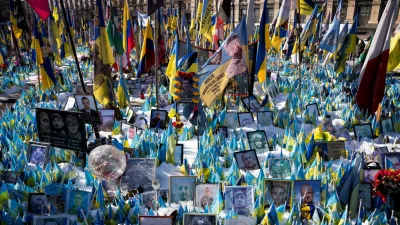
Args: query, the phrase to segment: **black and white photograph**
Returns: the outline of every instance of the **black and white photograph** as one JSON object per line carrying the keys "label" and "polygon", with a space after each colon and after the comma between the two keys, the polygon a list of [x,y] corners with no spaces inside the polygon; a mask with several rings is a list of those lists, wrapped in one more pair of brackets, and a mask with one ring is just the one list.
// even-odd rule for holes
{"label": "black and white photograph", "polygon": [[355,140],[361,140],[365,138],[372,139],[373,137],[373,133],[372,131],[371,124],[369,123],[365,124],[359,124],[353,125]]}
{"label": "black and white photograph", "polygon": [[143,205],[148,209],[153,208],[151,209],[156,210],[157,195],[156,191],[148,191],[150,192],[145,192],[141,194]]}
{"label": "black and white photograph", "polygon": [[279,207],[280,206],[285,205],[285,207],[286,211],[290,210],[292,203],[292,195],[293,181],[287,180],[286,180],[264,179],[265,185],[264,202],[264,206],[266,203],[268,208],[272,203],[273,203],[275,207]]}
{"label": "black and white photograph", "polygon": [[169,203],[176,203],[190,201],[194,201],[195,195],[195,190],[196,176],[170,176],[169,179],[169,198],[168,196]]}
{"label": "black and white photograph", "polygon": [[89,209],[89,208],[92,195],[92,192],[74,189],[71,189],[67,191],[66,204],[65,203],[66,208],[66,212],[70,214],[77,215],[78,211],[83,210],[83,211],[86,215]]}
{"label": "black and white photograph", "polygon": [[256,130],[258,131],[246,132],[246,133],[248,141],[250,148],[256,150],[256,153],[259,154],[270,151],[270,149],[267,141],[267,137],[264,130]]}
{"label": "black and white photograph", "polygon": [[1,181],[5,183],[12,184],[16,184],[18,181],[19,178],[22,182],[24,179],[24,173],[20,172],[6,171],[0,171],[1,173]]}
{"label": "black and white photograph", "polygon": [[396,152],[389,152],[387,153],[380,153],[381,165],[382,169],[390,169],[400,170],[400,152],[394,153]]}
{"label": "black and white photograph", "polygon": [[382,133],[385,134],[387,134],[393,132],[394,130],[393,122],[391,117],[385,119],[383,119],[380,121]]}
{"label": "black and white photograph", "polygon": [[77,107],[80,112],[84,113],[85,122],[93,124],[94,123],[98,123],[99,121],[98,108],[95,99],[93,95],[83,94],[84,95],[75,94],[75,99]]}
{"label": "black and white photograph", "polygon": [[226,219],[225,220],[225,225],[256,225],[257,223],[257,218],[255,217],[236,217],[238,218]]}
{"label": "black and white photograph", "polygon": [[184,147],[184,145],[182,144],[176,144],[176,145],[174,153],[174,166],[181,166],[183,163]]}
{"label": "black and white photograph", "polygon": [[249,112],[257,112],[262,110],[262,107],[254,95],[250,95],[252,96],[249,96],[241,98],[241,100],[244,105]]}
{"label": "black and white photograph", "polygon": [[[368,210],[372,209],[372,184],[370,183],[361,182],[359,186],[359,188],[358,199],[362,200],[362,206],[363,206]],[[357,211],[359,208],[359,204],[357,204]]]}
{"label": "black and white photograph", "polygon": [[212,203],[217,196],[220,191],[220,187],[219,183],[211,184],[213,183],[196,183],[195,186],[195,206],[200,208],[203,209],[208,205],[209,210],[210,208]]}
{"label": "black and white photograph", "polygon": [[70,225],[70,222],[69,217],[71,216],[65,215],[52,215],[50,216],[37,216],[33,217],[33,225]]}
{"label": "black and white photograph", "polygon": [[254,170],[260,169],[260,166],[257,155],[255,150],[248,150],[246,151],[234,152],[234,156],[236,160],[237,164],[239,168],[240,169],[245,171]]}
{"label": "black and white photograph", "polygon": [[261,111],[257,112],[257,123],[263,126],[269,126],[273,125],[273,112],[271,111]]}
{"label": "black and white photograph", "polygon": [[248,112],[249,113],[239,113],[237,114],[238,118],[239,126],[243,127],[250,126],[254,123],[254,119],[253,118],[252,113]]}
{"label": "black and white photograph", "polygon": [[219,132],[222,136],[223,137],[228,138],[228,127],[226,126],[219,126],[218,129],[218,134]]}
{"label": "black and white photograph", "polygon": [[166,129],[167,124],[168,120],[168,114],[166,110],[157,110],[153,109],[151,110],[150,123],[150,128],[153,128]]}
{"label": "black and white photograph", "polygon": [[132,158],[127,160],[127,165],[125,171],[122,176],[121,181],[121,189],[124,190],[130,191],[141,188],[144,191],[151,191],[153,190],[152,186],[152,182],[155,178],[155,172],[156,164],[155,159],[145,158]]}
{"label": "black and white photograph", "polygon": [[98,113],[100,120],[99,130],[106,132],[112,132],[114,126],[115,118],[115,112],[114,110],[104,109],[100,109],[98,112]]}
{"label": "black and white photograph", "polygon": [[139,216],[140,224],[141,225],[173,225],[174,221],[174,217],[172,216]]}
{"label": "black and white photograph", "polygon": [[44,193],[29,193],[28,204],[28,212],[39,215],[44,215],[49,213],[47,205],[48,205],[48,202],[46,197]]}
{"label": "black and white photograph", "polygon": [[86,131],[83,113],[70,111],[48,109],[40,108],[36,108],[36,115],[39,115],[39,121],[37,121],[39,141],[42,142],[51,143],[55,147],[71,150],[82,151],[86,151],[87,147],[86,138]]}
{"label": "black and white photograph", "polygon": [[321,181],[319,180],[297,180],[295,181],[294,182],[294,189],[293,187],[294,195],[294,202],[299,202],[301,199],[302,205],[306,204],[309,206],[313,206],[320,205],[321,199]]}
{"label": "black and white photograph", "polygon": [[235,209],[237,214],[243,216],[250,216],[253,208],[252,208],[254,204],[254,191],[253,186],[226,186],[225,189],[225,209],[231,210],[233,208]]}
{"label": "black and white photograph", "polygon": [[63,109],[67,111],[74,110],[76,109],[75,98],[73,97],[69,97]]}
{"label": "black and white photograph", "polygon": [[217,215],[215,214],[209,214],[191,213],[185,213],[184,216],[183,221],[183,225],[217,225]]}
{"label": "black and white photograph", "polygon": [[318,116],[320,115],[319,112],[317,103],[312,103],[314,104],[310,104],[306,105],[306,112],[308,112],[308,116],[311,118],[312,117]]}
{"label": "black and white photograph", "polygon": [[29,163],[35,164],[39,165],[42,169],[44,169],[48,161],[49,154],[50,148],[50,144],[48,143],[33,142],[29,142],[28,152],[27,157]]}
{"label": "black and white photograph", "polygon": [[292,173],[291,169],[291,165],[292,161],[291,158],[269,158],[268,161],[268,167],[270,175],[274,178],[286,179],[290,177]]}

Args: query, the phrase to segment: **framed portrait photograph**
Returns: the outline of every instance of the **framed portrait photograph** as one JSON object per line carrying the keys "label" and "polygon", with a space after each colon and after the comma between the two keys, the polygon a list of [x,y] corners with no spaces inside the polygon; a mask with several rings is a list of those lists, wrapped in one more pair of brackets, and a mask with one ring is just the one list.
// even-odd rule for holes
{"label": "framed portrait photograph", "polygon": [[257,218],[255,217],[236,217],[238,218],[230,219],[225,219],[225,225],[256,225],[257,223]]}
{"label": "framed portrait photograph", "polygon": [[270,151],[270,149],[268,145],[267,137],[264,130],[256,130],[258,131],[246,132],[246,133],[250,148],[256,150],[257,154],[261,154],[265,152]]}
{"label": "framed portrait photograph", "polygon": [[374,178],[376,174],[381,170],[377,168],[373,169],[364,169],[364,175],[363,182],[366,183],[372,183],[374,182]]}
{"label": "framed portrait photograph", "polygon": [[127,165],[124,173],[121,178],[121,189],[130,191],[141,188],[144,191],[152,191],[153,189],[151,184],[155,177],[156,160],[148,158],[132,158],[127,160]]}
{"label": "framed portrait photograph", "polygon": [[252,95],[245,97],[241,98],[241,100],[242,102],[249,112],[257,112],[262,110],[263,109],[259,102],[257,100],[255,96],[253,95]]}
{"label": "framed portrait photograph", "polygon": [[48,161],[49,161],[48,156],[49,158],[50,147],[50,143],[33,142],[29,142],[27,158],[29,163],[36,164],[37,164],[43,169],[45,168]]}
{"label": "framed portrait photograph", "polygon": [[253,116],[252,113],[248,112],[249,113],[246,112],[242,113],[237,113],[239,126],[242,127],[244,127],[252,125],[254,122]]}
{"label": "framed portrait photograph", "polygon": [[172,216],[139,216],[140,225],[173,225],[174,223],[174,217]]}
{"label": "framed portrait photograph", "polygon": [[292,172],[291,169],[291,165],[292,161],[291,158],[269,158],[268,161],[268,167],[270,175],[274,178],[286,179],[290,177]]}
{"label": "framed portrait photograph", "polygon": [[383,119],[380,121],[381,129],[383,134],[387,134],[394,131],[394,129],[393,122],[391,117],[385,119]]}
{"label": "framed portrait photograph", "polygon": [[264,179],[265,188],[264,199],[264,207],[269,207],[273,202],[275,207],[278,207],[284,205],[286,210],[290,210],[292,205],[292,195],[293,181],[289,180],[280,180],[272,179],[266,178],[268,179]]}
{"label": "framed portrait photograph", "polygon": [[184,225],[217,225],[217,214],[211,214],[193,213],[184,213],[183,224]]}
{"label": "framed portrait photograph", "polygon": [[[390,152],[386,153],[380,153],[381,167],[383,169],[387,169],[395,167],[393,168],[396,170],[400,170],[400,152]],[[390,163],[390,165],[387,164]]]}
{"label": "framed portrait photograph", "polygon": [[254,201],[254,190],[253,186],[225,186],[225,209],[230,210],[233,208],[235,209],[237,214],[243,216],[250,216],[253,209]]}
{"label": "framed portrait photograph", "polygon": [[182,144],[176,144],[176,145],[174,153],[174,166],[181,166],[183,163],[184,147],[184,145]]}
{"label": "framed portrait photograph", "polygon": [[219,126],[218,129],[218,133],[220,133],[223,137],[228,138],[228,127],[226,126]]}
{"label": "framed portrait photograph", "polygon": [[258,111],[257,114],[257,123],[263,126],[268,126],[273,125],[273,112],[271,111]]}
{"label": "framed portrait photograph", "polygon": [[69,97],[64,107],[63,108],[63,109],[68,111],[70,110],[74,110],[76,109],[75,98],[73,97]]}
{"label": "framed portrait photograph", "polygon": [[239,168],[240,169],[245,171],[254,170],[260,169],[260,166],[257,155],[255,150],[248,150],[246,151],[234,152],[234,156],[236,161]]}
{"label": "framed portrait photograph", "polygon": [[130,139],[133,139],[136,134],[137,130],[137,129],[134,125],[123,122],[121,122],[121,132],[123,136],[128,135],[126,136]]}
{"label": "framed portrait photograph", "polygon": [[51,205],[57,210],[57,214],[63,214],[65,211],[65,199],[62,194],[46,194],[47,201],[50,207]]}
{"label": "framed portrait photograph", "polygon": [[210,209],[212,203],[217,196],[220,191],[220,184],[218,183],[212,184],[214,183],[196,183],[195,186],[195,206],[200,208],[204,210],[207,205]]}
{"label": "framed portrait photograph", "polygon": [[353,125],[355,139],[358,140],[362,140],[360,139],[366,138],[373,139],[373,134],[371,126],[371,124],[369,123],[365,124],[359,124]]}
{"label": "framed portrait photograph", "polygon": [[84,117],[83,113],[79,112],[49,109],[47,108],[36,108],[37,124],[39,140],[40,142],[44,142],[51,143],[54,147],[78,151],[86,151],[87,147],[86,138],[86,129],[85,124]]}
{"label": "framed portrait photograph", "polygon": [[74,96],[77,107],[80,112],[84,113],[85,123],[89,123],[94,124],[100,122],[99,116],[98,113],[98,109],[97,104],[95,100],[94,95],[86,94],[75,94]]}
{"label": "framed portrait photograph", "polygon": [[314,104],[310,104],[306,105],[306,110],[308,111],[308,115],[309,117],[316,116],[314,115],[320,116],[320,113],[319,112],[317,103],[312,103]]}
{"label": "framed portrait photograph", "polygon": [[77,212],[82,209],[86,215],[89,209],[92,193],[87,191],[70,189],[67,193],[66,202],[66,209],[65,211],[70,214],[77,215]]}
{"label": "framed portrait photograph", "polygon": [[168,201],[168,194],[169,190],[164,188],[165,189],[160,189],[159,191],[159,195],[163,200],[166,204]]}
{"label": "framed portrait photograph", "polygon": [[161,129],[166,129],[167,124],[168,120],[168,114],[166,110],[157,110],[153,109],[151,110],[150,121],[150,128],[154,128],[158,127]]}
{"label": "framed portrait photograph", "polygon": [[294,190],[293,188],[294,194],[294,202],[299,202],[302,198],[302,204],[315,205],[320,205],[321,199],[321,181],[319,180],[298,180],[294,181]]}
{"label": "framed portrait photograph", "polygon": [[156,209],[157,195],[156,191],[151,191],[149,192],[145,192],[141,194],[142,198],[143,205],[148,209],[152,208],[154,210]]}
{"label": "framed portrait photograph", "polygon": [[1,175],[1,181],[5,183],[12,184],[16,184],[18,181],[19,178],[22,182],[24,179],[24,173],[20,172],[8,171],[0,171]]}
{"label": "framed portrait photograph", "polygon": [[49,213],[48,208],[48,202],[45,194],[43,193],[29,193],[28,202],[28,212],[39,215],[43,215]]}
{"label": "framed portrait photograph", "polygon": [[37,216],[33,217],[33,225],[70,225],[69,215],[53,215],[49,216]]}
{"label": "framed portrait photograph", "polygon": [[[362,200],[362,206],[363,206],[368,210],[372,209],[372,184],[370,183],[361,182],[359,186],[359,188],[358,199]],[[361,204],[357,204],[357,210],[359,209],[359,205]]]}
{"label": "framed portrait photograph", "polygon": [[226,115],[224,123],[224,125],[225,123],[227,127],[231,129],[236,129],[238,126],[238,119],[237,112],[227,112]]}
{"label": "framed portrait photograph", "polygon": [[196,176],[170,176],[169,179],[169,198],[168,196],[169,203],[178,203],[182,201],[194,201],[195,194],[194,193],[196,180]]}
{"label": "framed portrait photograph", "polygon": [[115,112],[114,110],[104,109],[100,109],[98,112],[99,118],[100,116],[100,121],[99,130],[106,132],[112,132],[114,126],[115,118]]}
{"label": "framed portrait photograph", "polygon": [[139,88],[129,88],[130,95],[134,98],[140,98],[141,93],[141,89]]}

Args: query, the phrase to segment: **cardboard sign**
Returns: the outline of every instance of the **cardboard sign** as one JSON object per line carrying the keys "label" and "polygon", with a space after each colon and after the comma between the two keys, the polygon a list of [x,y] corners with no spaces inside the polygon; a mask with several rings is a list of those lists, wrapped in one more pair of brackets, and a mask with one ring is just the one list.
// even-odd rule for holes
{"label": "cardboard sign", "polygon": [[342,157],[346,158],[345,143],[344,141],[333,141],[331,142],[327,142],[328,151],[327,153],[329,161],[331,159],[336,160],[334,159],[339,159]]}

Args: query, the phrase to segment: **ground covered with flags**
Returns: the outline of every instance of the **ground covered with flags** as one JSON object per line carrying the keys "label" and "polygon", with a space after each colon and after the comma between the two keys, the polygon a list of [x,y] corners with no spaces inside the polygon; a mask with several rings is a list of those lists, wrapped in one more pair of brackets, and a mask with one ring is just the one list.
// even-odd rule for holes
{"label": "ground covered with flags", "polygon": [[[10,1],[11,13],[9,24],[0,24],[0,97],[18,96],[17,102],[2,106],[0,117],[1,180],[0,195],[0,225],[93,224],[183,224],[187,225],[236,224],[357,224],[396,224],[400,213],[400,81],[392,71],[400,66],[399,29],[391,37],[399,1],[389,0],[375,33],[355,61],[350,59],[356,52],[357,16],[350,28],[347,23],[340,29],[341,2],[330,26],[330,16],[323,25],[325,6],[321,9],[311,1],[303,0],[298,8],[290,0],[283,0],[271,34],[266,1],[260,22],[260,29],[252,30],[255,20],[243,18],[234,28],[229,22],[230,1],[222,0],[218,15],[211,16],[212,1],[202,1],[189,27],[185,15],[178,19],[178,9],[163,15],[160,9],[152,10],[155,15],[154,27],[149,15],[138,14],[138,21],[131,19],[128,2],[124,1],[123,12],[119,19],[114,3],[97,0],[95,22],[77,21],[68,6],[55,3],[51,11],[47,1],[26,1],[38,15],[33,20],[32,34],[17,19],[21,1]],[[295,32],[299,24],[287,25],[291,9],[310,16],[302,32]],[[254,12],[254,1],[250,1],[248,9]]]}

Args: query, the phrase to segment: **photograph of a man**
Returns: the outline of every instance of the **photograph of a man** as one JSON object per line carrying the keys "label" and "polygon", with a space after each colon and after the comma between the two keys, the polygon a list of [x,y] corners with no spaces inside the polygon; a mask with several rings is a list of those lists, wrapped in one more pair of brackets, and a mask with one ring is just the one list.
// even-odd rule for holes
{"label": "photograph of a man", "polygon": [[88,123],[94,123],[99,122],[99,115],[98,115],[96,103],[94,98],[93,95],[75,95],[76,101],[78,108],[79,111],[84,113],[85,122]]}
{"label": "photograph of a man", "polygon": [[167,112],[164,110],[151,110],[150,128],[155,128],[166,129],[167,119],[166,116],[167,116]]}
{"label": "photograph of a man", "polygon": [[228,38],[226,43],[224,47],[225,52],[231,57],[231,61],[226,71],[228,78],[231,78],[239,74],[246,72],[247,68],[243,49],[242,49],[239,36],[235,34]]}

